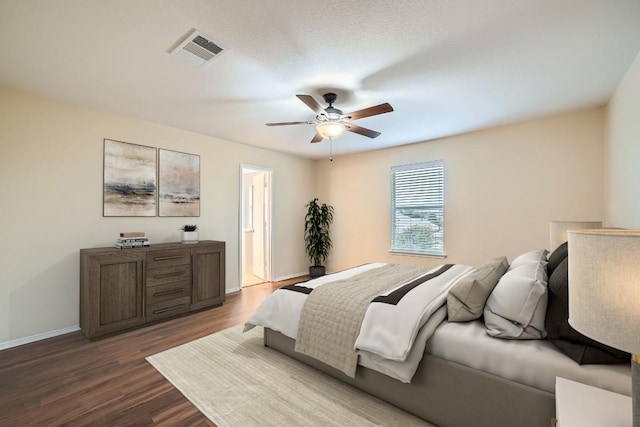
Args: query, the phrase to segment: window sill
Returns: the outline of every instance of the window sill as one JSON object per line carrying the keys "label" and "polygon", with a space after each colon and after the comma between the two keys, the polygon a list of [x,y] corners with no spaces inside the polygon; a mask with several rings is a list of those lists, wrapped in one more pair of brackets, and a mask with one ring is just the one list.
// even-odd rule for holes
{"label": "window sill", "polygon": [[444,259],[448,256],[445,254],[440,255],[434,254],[421,254],[409,252],[403,252],[391,250],[388,252],[393,255],[414,257],[427,258]]}

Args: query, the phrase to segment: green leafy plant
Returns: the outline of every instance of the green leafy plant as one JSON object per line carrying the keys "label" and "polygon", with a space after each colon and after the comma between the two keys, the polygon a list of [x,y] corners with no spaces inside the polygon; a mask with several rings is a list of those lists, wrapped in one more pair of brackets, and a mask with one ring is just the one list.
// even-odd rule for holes
{"label": "green leafy plant", "polygon": [[187,224],[189,225],[185,225],[180,229],[186,232],[190,232],[198,230],[197,229],[197,225],[191,225]]}
{"label": "green leafy plant", "polygon": [[307,211],[305,218],[305,236],[306,250],[309,260],[316,266],[321,266],[328,256],[332,243],[329,232],[329,228],[333,221],[334,211],[333,207],[325,204],[320,205],[316,197],[306,205]]}

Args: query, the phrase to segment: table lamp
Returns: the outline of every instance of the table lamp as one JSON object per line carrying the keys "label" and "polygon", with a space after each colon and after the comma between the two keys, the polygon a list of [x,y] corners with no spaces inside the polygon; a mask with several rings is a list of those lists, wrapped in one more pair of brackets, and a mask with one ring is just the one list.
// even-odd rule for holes
{"label": "table lamp", "polygon": [[592,229],[598,229],[602,228],[602,221],[554,221],[556,220],[550,222],[549,228],[550,234],[550,244],[549,251],[552,252],[560,245],[568,241],[567,231],[571,230]]}
{"label": "table lamp", "polygon": [[632,391],[633,427],[640,427],[640,230],[605,229],[607,230],[577,230],[568,232],[569,296],[569,323],[573,328],[592,339],[632,354]]}

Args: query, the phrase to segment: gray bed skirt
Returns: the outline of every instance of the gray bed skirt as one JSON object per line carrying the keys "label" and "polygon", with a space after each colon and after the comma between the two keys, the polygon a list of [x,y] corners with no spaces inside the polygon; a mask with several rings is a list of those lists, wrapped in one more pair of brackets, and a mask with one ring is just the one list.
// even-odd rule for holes
{"label": "gray bed skirt", "polygon": [[265,327],[264,332],[264,345],[275,349],[392,404],[429,422],[441,427],[548,427],[555,414],[555,398],[553,394],[492,375],[429,355],[425,355],[411,383],[407,384],[362,366],[358,366],[356,378],[350,378],[341,372],[318,361],[294,351],[295,340]]}

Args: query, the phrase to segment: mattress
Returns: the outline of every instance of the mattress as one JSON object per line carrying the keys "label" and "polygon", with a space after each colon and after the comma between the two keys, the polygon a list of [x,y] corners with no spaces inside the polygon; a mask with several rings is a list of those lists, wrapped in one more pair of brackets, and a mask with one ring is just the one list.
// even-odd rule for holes
{"label": "mattress", "polygon": [[495,338],[487,335],[484,323],[480,320],[464,323],[444,322],[438,327],[425,347],[425,353],[491,374],[542,390],[554,393],[556,376],[561,377],[626,395],[631,397],[631,373],[630,364],[606,365],[580,365],[560,352],[548,340],[510,340]]}

